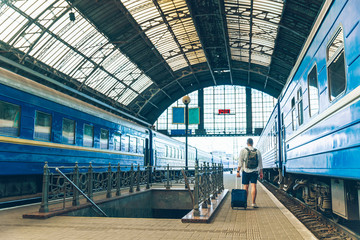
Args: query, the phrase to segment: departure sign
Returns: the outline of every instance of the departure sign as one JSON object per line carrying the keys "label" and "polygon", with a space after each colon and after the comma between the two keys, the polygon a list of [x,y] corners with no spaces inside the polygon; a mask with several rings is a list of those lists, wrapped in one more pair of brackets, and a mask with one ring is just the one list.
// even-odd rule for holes
{"label": "departure sign", "polygon": [[219,109],[218,112],[218,114],[230,114],[230,109]]}

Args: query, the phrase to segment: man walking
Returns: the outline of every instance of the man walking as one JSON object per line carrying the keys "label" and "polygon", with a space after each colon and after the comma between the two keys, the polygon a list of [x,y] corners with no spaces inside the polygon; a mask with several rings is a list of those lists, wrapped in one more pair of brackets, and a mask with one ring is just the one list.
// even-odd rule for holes
{"label": "man walking", "polygon": [[250,205],[254,208],[259,208],[256,204],[256,196],[257,192],[256,187],[257,179],[260,172],[260,179],[264,178],[263,177],[263,172],[262,159],[260,151],[254,148],[253,147],[253,138],[249,138],[247,141],[247,147],[241,150],[240,155],[237,171],[237,177],[240,177],[240,170],[242,170],[242,183],[248,195],[249,183],[251,183],[251,187],[252,205]]}

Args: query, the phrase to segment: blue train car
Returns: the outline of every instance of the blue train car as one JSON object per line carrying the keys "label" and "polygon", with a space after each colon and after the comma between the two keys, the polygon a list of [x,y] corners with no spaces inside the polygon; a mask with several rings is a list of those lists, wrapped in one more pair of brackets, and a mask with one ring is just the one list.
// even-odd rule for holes
{"label": "blue train car", "polygon": [[115,115],[64,94],[43,86],[35,82],[0,68],[0,161],[1,165],[0,172],[1,184],[0,197],[14,195],[20,195],[38,192],[44,163],[48,162],[49,166],[59,166],[74,165],[76,161],[81,165],[87,165],[91,162],[95,165],[117,164],[119,161],[123,166],[133,164],[144,164],[145,141],[148,137],[148,130],[141,126],[123,119]]}
{"label": "blue train car", "polygon": [[264,169],[278,169],[281,163],[279,156],[279,142],[278,119],[279,109],[277,103],[275,107],[271,114],[267,123],[262,132],[258,142],[257,147],[262,155],[262,161]]}
{"label": "blue train car", "polygon": [[[21,76],[0,68],[0,198],[4,197],[33,194],[41,191],[41,187],[43,168],[45,161],[50,166],[72,166],[76,163],[88,166],[91,161],[93,166],[117,165],[119,163],[125,171],[131,164],[140,165],[164,166],[168,164],[172,166],[185,166],[185,144],[118,116],[109,112],[47,87]],[[189,146],[189,167],[194,166],[197,155],[197,149]],[[211,157],[202,152],[201,161],[211,162]]]}
{"label": "blue train car", "polygon": [[[304,48],[288,82],[279,99],[279,115],[278,113],[280,143],[277,149],[279,153],[271,162],[281,162],[279,179],[284,178],[283,187],[287,190],[301,191],[304,201],[313,206],[326,211],[330,211],[343,218],[350,220],[358,220],[360,213],[360,162],[357,158],[360,154],[360,50],[360,9],[356,0],[343,1],[337,0],[327,2],[319,16],[314,28]],[[275,118],[271,117],[268,124],[263,132],[261,142],[264,142]]]}

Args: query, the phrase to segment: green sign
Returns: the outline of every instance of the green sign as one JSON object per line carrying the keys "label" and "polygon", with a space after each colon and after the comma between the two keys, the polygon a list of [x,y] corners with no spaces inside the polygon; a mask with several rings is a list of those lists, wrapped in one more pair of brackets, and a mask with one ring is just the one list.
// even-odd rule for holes
{"label": "green sign", "polygon": [[200,124],[200,108],[198,107],[196,108],[189,108],[189,124]]}

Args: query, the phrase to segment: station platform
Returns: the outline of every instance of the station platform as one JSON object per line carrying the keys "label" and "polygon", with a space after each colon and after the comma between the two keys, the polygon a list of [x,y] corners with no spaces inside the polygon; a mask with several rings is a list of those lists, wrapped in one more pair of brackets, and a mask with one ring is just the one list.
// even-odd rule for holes
{"label": "station platform", "polygon": [[[236,239],[317,239],[293,215],[259,183],[257,202],[259,209],[233,210],[230,205],[231,197],[229,193],[224,202],[211,223],[207,224],[191,223],[182,223],[180,219],[119,218],[84,217],[57,216],[45,220],[31,219],[25,219],[21,217],[24,213],[37,211],[39,208],[39,204],[34,204],[22,207],[0,210],[0,239],[12,240],[29,239],[43,240],[50,239],[145,239]],[[235,175],[225,174],[224,177],[225,188],[232,189],[235,187]]]}

